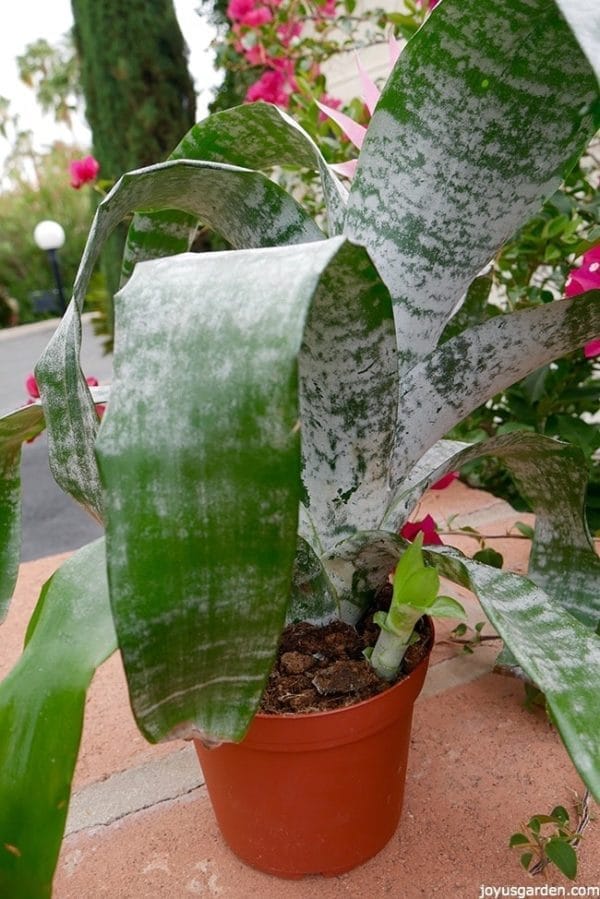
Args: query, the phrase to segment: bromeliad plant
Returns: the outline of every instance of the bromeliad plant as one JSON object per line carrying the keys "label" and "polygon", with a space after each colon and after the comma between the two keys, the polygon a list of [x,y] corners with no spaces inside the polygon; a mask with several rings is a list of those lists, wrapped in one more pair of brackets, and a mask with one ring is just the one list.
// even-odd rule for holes
{"label": "bromeliad plant", "polygon": [[[599,13],[574,0],[442,0],[399,58],[371,120],[349,194],[331,172],[315,144],[287,115],[264,103],[219,113],[193,128],[166,163],[125,175],[99,207],[68,310],[35,371],[43,403],[18,410],[1,421],[2,600],[6,609],[16,575],[19,539],[19,458],[21,443],[47,426],[51,469],[62,487],[106,524],[106,537],[76,553],[45,586],[28,631],[24,654],[0,688],[0,893],[47,896],[66,817],[87,687],[96,667],[119,647],[138,725],[149,741],[195,736],[214,742],[242,739],[257,708],[286,618],[325,621],[336,615],[355,622],[407,548],[398,531],[429,485],[485,452],[504,459],[538,514],[528,578],[492,568],[440,546],[424,552],[427,565],[474,591],[507,647],[503,662],[522,669],[544,692],[554,720],[577,769],[593,794],[600,798],[599,564],[582,515],[586,473],[578,449],[531,433],[509,434],[475,446],[445,442],[443,434],[488,398],[548,362],[581,346],[600,333],[599,292],[496,318],[437,343],[468,285],[501,245],[559,183],[594,131],[598,107]],[[95,405],[106,397],[92,394],[79,367],[80,312],[91,271],[105,236],[131,211],[136,211],[124,261],[125,284],[116,303],[115,379],[101,428]],[[294,199],[261,172],[271,166],[294,164],[319,170],[328,207],[329,233],[325,234]],[[199,221],[219,231],[233,251],[202,255],[186,254]]]}

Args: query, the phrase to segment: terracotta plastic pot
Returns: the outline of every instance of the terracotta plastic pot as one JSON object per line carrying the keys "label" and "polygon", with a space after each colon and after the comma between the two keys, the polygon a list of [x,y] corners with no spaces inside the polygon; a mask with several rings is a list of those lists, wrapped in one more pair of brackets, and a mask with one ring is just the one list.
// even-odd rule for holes
{"label": "terracotta plastic pot", "polygon": [[335,711],[293,715],[256,715],[244,742],[207,749],[197,741],[196,747],[217,821],[227,844],[243,861],[265,872],[290,878],[319,873],[330,877],[348,871],[378,853],[394,834],[401,814],[414,703],[422,688],[429,660],[429,654],[408,677],[371,699]]}

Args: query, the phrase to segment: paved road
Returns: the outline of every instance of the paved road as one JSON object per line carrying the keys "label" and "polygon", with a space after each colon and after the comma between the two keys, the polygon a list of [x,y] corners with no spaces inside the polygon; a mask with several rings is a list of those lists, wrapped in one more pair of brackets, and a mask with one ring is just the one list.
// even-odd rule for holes
{"label": "paved road", "polygon": [[[23,491],[23,529],[22,560],[25,561],[80,547],[102,534],[99,525],[55,484],[48,467],[46,438],[44,434],[23,449],[22,473]],[[0,331],[0,415],[21,405],[27,398],[24,382],[56,327],[56,320]],[[101,341],[94,336],[89,316],[84,316],[82,354],[82,366],[86,375],[93,375],[103,384],[110,382],[112,373],[111,357],[103,355]]]}

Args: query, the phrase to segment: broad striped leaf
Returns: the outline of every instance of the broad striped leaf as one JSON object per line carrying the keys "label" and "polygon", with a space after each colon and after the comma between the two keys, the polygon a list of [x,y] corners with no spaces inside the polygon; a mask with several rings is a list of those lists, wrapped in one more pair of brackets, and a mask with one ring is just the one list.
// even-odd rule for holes
{"label": "broad striped leaf", "polygon": [[393,318],[390,297],[365,253],[347,243],[323,275],[308,317],[300,356],[303,480],[306,490],[305,502],[324,548],[354,531],[377,526],[389,497],[388,476],[397,410],[397,363]]}
{"label": "broad striped leaf", "polygon": [[37,436],[44,428],[44,419],[40,404],[32,404],[0,417],[0,622],[4,619],[13,593],[17,577],[20,556],[21,534],[21,492],[20,469],[21,447],[24,442]]}
{"label": "broad striped leaf", "polygon": [[589,474],[584,454],[576,447],[536,434],[525,432],[515,432],[456,450],[457,444],[446,441],[422,461],[403,485],[383,518],[382,527],[394,531],[398,530],[429,486],[445,474],[483,456],[494,456],[502,460],[515,479],[522,495],[526,497],[537,517],[529,566],[529,576],[574,616],[593,630],[600,621],[600,561],[589,533],[584,512],[586,489]]}
{"label": "broad striped leaf", "polygon": [[291,596],[286,618],[286,624],[301,621],[309,621],[315,624],[322,625],[338,617],[338,606],[337,597],[320,561],[310,544],[299,537],[294,564]]}
{"label": "broad striped leaf", "polygon": [[125,215],[137,208],[154,208],[173,206],[198,212],[234,245],[238,242],[253,245],[318,240],[324,236],[297,203],[276,185],[259,173],[211,163],[176,161],[125,174],[98,208],[75,283],[73,300],[36,367],[36,374],[46,412],[51,469],[58,484],[99,518],[103,517],[103,496],[93,449],[99,421],[79,361],[81,341],[80,315],[90,276],[104,241]]}
{"label": "broad striped leaf", "polygon": [[478,326],[463,332],[440,346],[421,361],[401,380],[395,455],[391,469],[392,483],[399,484],[425,452],[457,423],[490,398],[543,365],[564,354],[575,350],[600,332],[600,291],[591,291],[574,299],[568,299],[510,314],[498,316]]}
{"label": "broad striped leaf", "polygon": [[345,230],[351,239],[366,245],[394,300],[400,359],[405,370],[435,346],[447,320],[468,285],[508,237],[533,213],[543,199],[557,188],[572,161],[595,131],[590,105],[597,97],[597,81],[579,46],[553,2],[539,0],[443,0],[403,51],[385,88],[369,126],[349,198]]}
{"label": "broad striped leaf", "polygon": [[595,0],[556,0],[557,5],[568,23],[587,57],[598,78],[600,79],[600,9]]}
{"label": "broad striped leaf", "polygon": [[[262,103],[244,105],[217,113],[194,126],[175,149],[169,158],[218,162],[257,170],[284,165],[291,165],[319,170],[328,210],[330,237],[339,234],[342,228],[347,192],[330,170],[314,141],[293,119],[274,105]],[[209,224],[198,211],[183,215],[179,206],[174,209],[153,213],[137,213],[129,231],[123,266],[123,279],[129,278],[137,261],[185,252],[189,249],[200,220]]]}
{"label": "broad striped leaf", "polygon": [[[107,492],[107,537],[112,606],[138,725],[150,740],[196,733],[212,740],[241,739],[258,704],[285,617],[295,554],[301,467],[298,395],[298,360],[306,318],[323,271],[343,249],[343,240],[336,238],[304,246],[185,256],[141,263],[118,298],[114,386],[98,440],[98,454]],[[160,590],[148,590],[148,583],[160,583]]]}
{"label": "broad striped leaf", "polygon": [[95,670],[116,648],[106,580],[104,543],[102,539],[81,549],[58,570],[43,588],[29,633],[26,648],[13,670],[0,684],[0,896],[39,899],[51,896],[51,885],[67,816],[72,777],[80,742],[86,692]]}
{"label": "broad striped leaf", "polygon": [[526,674],[544,694],[554,722],[580,776],[596,800],[600,801],[600,691],[598,687],[598,672],[600,668],[600,637],[572,616],[531,581],[511,572],[504,572],[458,556],[456,552],[442,556],[432,547],[429,559],[434,561],[441,574],[467,586],[476,593],[488,618]]}

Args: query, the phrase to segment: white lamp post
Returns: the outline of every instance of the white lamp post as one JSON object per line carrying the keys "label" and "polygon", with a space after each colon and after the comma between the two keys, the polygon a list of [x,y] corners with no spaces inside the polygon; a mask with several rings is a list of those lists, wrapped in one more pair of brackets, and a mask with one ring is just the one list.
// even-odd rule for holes
{"label": "white lamp post", "polygon": [[51,220],[44,220],[37,224],[34,230],[33,237],[36,245],[47,253],[58,293],[61,306],[61,314],[64,314],[67,306],[57,256],[57,250],[62,247],[65,241],[65,232],[60,224]]}

